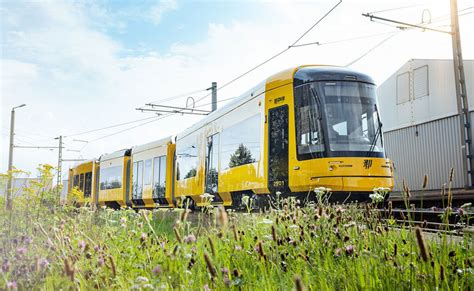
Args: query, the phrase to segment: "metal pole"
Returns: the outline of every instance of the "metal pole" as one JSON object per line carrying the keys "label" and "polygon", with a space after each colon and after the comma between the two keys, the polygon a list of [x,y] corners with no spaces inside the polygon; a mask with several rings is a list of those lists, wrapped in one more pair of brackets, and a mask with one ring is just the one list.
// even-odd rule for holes
{"label": "metal pole", "polygon": [[463,160],[463,172],[465,188],[470,188],[473,186],[474,180],[472,148],[472,137],[470,117],[466,87],[465,83],[465,79],[461,44],[458,17],[457,0],[450,0],[451,12],[451,31],[452,39],[453,59],[456,93],[457,104],[460,122],[461,138],[461,148]]}
{"label": "metal pole", "polygon": [[217,108],[217,82],[212,82],[211,91],[212,89],[212,111],[215,111]]}
{"label": "metal pole", "polygon": [[56,189],[59,201],[60,201],[60,193],[59,187],[62,182],[61,180],[62,178],[62,147],[63,149],[62,142],[62,135],[58,137],[59,141],[59,145],[58,158],[57,177],[57,182]]}
{"label": "metal pole", "polygon": [[20,105],[12,108],[11,113],[10,134],[9,158],[8,165],[8,171],[10,176],[7,182],[6,203],[6,209],[11,211],[12,207],[12,201],[13,191],[12,187],[13,181],[13,176],[11,172],[13,169],[13,160],[14,140],[14,136],[15,114],[15,110],[16,108],[20,108],[26,106],[26,104],[22,104]]}
{"label": "metal pole", "polygon": [[6,209],[11,211],[12,207],[11,199],[12,195],[12,181],[13,177],[11,172],[13,168],[13,161],[14,139],[14,129],[15,113],[15,109],[14,107],[11,111],[10,135],[10,140],[9,155],[8,166],[9,178],[7,183],[6,202]]}

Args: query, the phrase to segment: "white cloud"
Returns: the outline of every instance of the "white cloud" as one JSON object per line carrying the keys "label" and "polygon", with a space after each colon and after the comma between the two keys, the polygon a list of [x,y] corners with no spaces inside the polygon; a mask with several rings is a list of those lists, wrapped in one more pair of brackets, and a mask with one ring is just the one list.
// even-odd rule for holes
{"label": "white cloud", "polygon": [[[175,43],[165,54],[154,50],[122,56],[123,46],[111,38],[96,25],[95,14],[107,20],[107,11],[99,9],[91,15],[84,6],[65,2],[32,2],[25,6],[13,5],[2,12],[6,18],[2,33],[6,35],[1,58],[2,134],[9,125],[9,111],[12,106],[23,103],[29,104],[17,114],[17,129],[54,137],[146,117],[133,109],[150,101],[208,87],[213,80],[222,84],[285,48],[310,26],[334,3],[321,0],[317,6],[311,3],[296,4],[276,3],[268,5],[266,13],[253,20],[209,24],[207,36],[195,43]],[[358,57],[384,37],[338,44],[295,48],[241,79],[217,94],[219,99],[237,96],[277,71],[300,64],[330,64],[343,65]],[[355,67],[374,76],[380,82],[411,57],[450,57],[450,38],[441,34],[414,32],[402,33],[357,63]],[[366,5],[345,3],[300,42],[330,41],[391,30],[385,26],[376,24],[360,16],[360,12],[397,6],[396,1],[374,7],[373,1],[365,1]],[[89,144],[80,155],[85,158],[97,157],[103,153],[151,141],[180,131],[195,121],[196,117],[176,116]],[[56,163],[57,152],[24,150],[15,151],[15,165],[32,172],[38,163]],[[465,19],[462,28],[465,58],[472,57],[472,25],[466,25]],[[165,13],[178,8],[175,1],[157,3],[157,23]],[[8,136],[2,135],[0,171],[4,171],[7,163]],[[118,130],[114,129],[76,137],[80,139],[92,140]],[[58,141],[32,136],[34,144],[56,144]],[[78,149],[85,145],[69,139],[64,140],[70,149]],[[65,158],[73,158],[78,156],[68,151]],[[184,99],[172,102],[184,106]]]}
{"label": "white cloud", "polygon": [[177,9],[178,8],[178,4],[176,0],[160,0],[158,3],[151,8],[149,13],[149,17],[154,24],[158,24],[161,22],[163,15],[167,13]]}

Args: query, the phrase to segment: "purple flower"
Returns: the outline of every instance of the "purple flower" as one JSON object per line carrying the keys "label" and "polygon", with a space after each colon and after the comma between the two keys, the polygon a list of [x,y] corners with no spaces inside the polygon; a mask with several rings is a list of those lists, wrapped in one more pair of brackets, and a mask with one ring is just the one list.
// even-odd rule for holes
{"label": "purple flower", "polygon": [[11,281],[7,283],[7,289],[17,289],[17,283],[15,281]]}
{"label": "purple flower", "polygon": [[95,244],[94,249],[97,253],[100,249],[101,248],[97,245],[96,246]]}
{"label": "purple flower", "polygon": [[236,245],[235,248],[236,251],[241,251],[242,249],[243,248],[239,245]]}
{"label": "purple flower", "polygon": [[86,248],[86,242],[83,240],[82,240],[78,242],[78,247],[80,248],[81,252],[84,252]]}
{"label": "purple flower", "polygon": [[139,239],[143,242],[145,242],[147,238],[147,234],[143,233],[141,233],[141,238]]}
{"label": "purple flower", "polygon": [[354,249],[353,245],[350,245],[346,246],[345,250],[347,255],[352,255],[354,253]]}
{"label": "purple flower", "polygon": [[162,269],[160,265],[158,265],[154,267],[152,271],[153,274],[155,275],[159,275],[163,273]]}
{"label": "purple flower", "polygon": [[204,290],[206,291],[210,291],[210,289],[208,285],[206,283],[203,287]]}
{"label": "purple flower", "polygon": [[1,267],[3,273],[7,273],[10,269],[11,264],[10,263],[8,260],[5,260],[2,265],[2,269]]}
{"label": "purple flower", "polygon": [[196,242],[196,238],[193,234],[189,234],[191,235],[186,236],[184,240],[186,243],[190,244]]}
{"label": "purple flower", "polygon": [[26,255],[27,249],[24,247],[20,247],[16,249],[16,253],[20,256],[24,255],[25,253]]}
{"label": "purple flower", "polygon": [[100,257],[97,262],[98,266],[101,267],[105,265],[105,262],[103,257]]}
{"label": "purple flower", "polygon": [[26,237],[24,238],[24,242],[26,245],[30,245],[32,241],[32,238],[28,237]]}
{"label": "purple flower", "polygon": [[221,270],[222,274],[227,275],[229,272],[228,268],[224,267],[222,267]]}
{"label": "purple flower", "polygon": [[41,269],[44,269],[48,267],[50,263],[49,262],[46,258],[42,258],[38,261],[40,262],[38,263]]}

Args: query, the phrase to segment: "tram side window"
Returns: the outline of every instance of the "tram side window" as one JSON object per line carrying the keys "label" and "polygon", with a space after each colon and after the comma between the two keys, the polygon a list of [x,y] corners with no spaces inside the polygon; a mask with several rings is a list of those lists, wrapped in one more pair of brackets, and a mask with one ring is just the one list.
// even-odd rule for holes
{"label": "tram side window", "polygon": [[87,172],[85,175],[85,184],[84,193],[84,197],[89,197],[91,196],[92,182],[92,172]]}
{"label": "tram side window", "polygon": [[80,191],[84,191],[84,174],[80,174],[80,180],[79,184],[80,182],[79,189]]}
{"label": "tram side window", "polygon": [[147,159],[149,160],[145,160],[144,167],[144,185],[150,185],[152,181],[152,159]]}
{"label": "tram side window", "polygon": [[224,170],[242,165],[257,162],[260,158],[261,119],[260,114],[257,114],[228,128],[223,129],[221,136],[221,156],[220,166],[221,170]]}
{"label": "tram side window", "polygon": [[161,198],[165,196],[166,176],[166,156],[163,156],[159,157],[155,157],[154,160],[154,182],[153,197],[156,198]]}
{"label": "tram side window", "polygon": [[116,167],[105,168],[101,168],[100,173],[100,190],[105,190],[121,188],[122,186],[122,166],[114,166]]}
{"label": "tram side window", "polygon": [[74,175],[73,187],[78,187],[79,185],[79,175]]}
{"label": "tram side window", "polygon": [[295,88],[295,109],[296,125],[297,147],[298,159],[315,156],[324,151],[324,145],[321,131],[320,110],[316,93],[311,91],[311,86],[306,85]]}
{"label": "tram side window", "polygon": [[142,188],[143,178],[143,161],[138,161],[133,163],[133,171],[132,182],[133,180],[132,187],[132,199],[141,199],[143,187]]}
{"label": "tram side window", "polygon": [[194,144],[184,142],[178,143],[176,151],[177,153],[177,180],[181,180],[193,177],[195,177],[197,173],[198,159],[198,153],[197,146]]}

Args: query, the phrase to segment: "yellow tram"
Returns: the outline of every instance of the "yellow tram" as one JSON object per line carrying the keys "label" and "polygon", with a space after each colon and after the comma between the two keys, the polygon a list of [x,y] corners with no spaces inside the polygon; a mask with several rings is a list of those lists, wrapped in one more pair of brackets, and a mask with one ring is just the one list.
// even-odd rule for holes
{"label": "yellow tram", "polygon": [[132,206],[137,208],[174,207],[178,197],[200,207],[210,202],[226,206],[241,207],[242,196],[251,196],[256,199],[272,197],[278,192],[284,195],[307,197],[317,187],[331,188],[333,200],[366,200],[375,187],[393,188],[393,171],[391,161],[385,158],[379,114],[374,81],[367,75],[341,67],[307,65],[290,69],[277,73],[225,106],[213,112],[189,128],[178,134],[172,141],[168,138],[101,157],[98,190],[98,204],[117,207]]}

